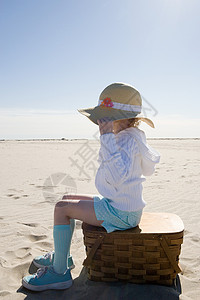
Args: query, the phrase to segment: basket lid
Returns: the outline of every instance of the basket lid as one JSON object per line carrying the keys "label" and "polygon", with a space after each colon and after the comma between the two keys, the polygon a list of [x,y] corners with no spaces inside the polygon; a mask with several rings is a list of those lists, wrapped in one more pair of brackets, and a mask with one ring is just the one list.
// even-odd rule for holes
{"label": "basket lid", "polygon": [[170,213],[155,213],[143,212],[141,220],[139,226],[141,233],[175,233],[182,232],[184,229],[184,225],[181,219],[178,215]]}
{"label": "basket lid", "polygon": [[[157,213],[143,212],[140,223],[137,227],[123,231],[123,234],[156,234],[162,234],[179,233],[184,231],[184,225],[181,219],[178,215],[170,213]],[[82,228],[87,231],[96,232],[102,232],[106,233],[106,230],[102,227],[98,227],[83,223]],[[121,231],[115,231],[111,233],[114,234],[120,234]]]}

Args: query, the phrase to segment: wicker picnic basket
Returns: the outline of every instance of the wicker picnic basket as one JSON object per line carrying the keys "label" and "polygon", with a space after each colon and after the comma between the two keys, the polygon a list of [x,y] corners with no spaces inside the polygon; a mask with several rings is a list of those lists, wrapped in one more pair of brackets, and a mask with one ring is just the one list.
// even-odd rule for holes
{"label": "wicker picnic basket", "polygon": [[153,283],[167,285],[172,285],[177,275],[181,270],[179,266],[179,257],[183,240],[183,236],[184,228],[183,223],[177,215],[165,213],[143,213],[140,224],[135,228],[123,231],[116,231],[108,234],[104,228],[92,226],[85,223],[82,224],[83,231],[87,257],[83,263],[88,269],[88,279],[96,281],[123,281],[135,283]]}

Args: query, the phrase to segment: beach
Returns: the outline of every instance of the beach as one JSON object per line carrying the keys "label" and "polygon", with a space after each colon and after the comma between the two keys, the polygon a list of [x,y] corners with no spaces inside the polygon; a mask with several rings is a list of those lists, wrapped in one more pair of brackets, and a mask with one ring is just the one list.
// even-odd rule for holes
{"label": "beach", "polygon": [[50,290],[39,293],[30,292],[21,286],[21,278],[37,269],[31,264],[34,257],[53,249],[53,215],[55,202],[61,199],[63,194],[70,193],[98,195],[94,180],[98,165],[97,160],[99,148],[99,140],[52,140],[0,141],[0,269],[0,298],[5,299],[105,299],[191,299],[198,300],[200,296],[200,209],[199,201],[200,195],[200,165],[200,139],[149,139],[148,143],[160,152],[161,158],[154,174],[146,179],[143,185],[143,197],[147,204],[144,211],[149,212],[160,212],[175,213],[182,219],[185,228],[184,237],[180,258],[180,264],[182,271],[179,275],[182,291],[181,295],[175,288],[166,286],[133,284],[127,283],[108,283],[92,282],[87,279],[87,273],[82,263],[86,257],[81,226],[81,222],[77,220],[71,248],[76,268],[71,271],[74,283],[70,289],[61,291]]}

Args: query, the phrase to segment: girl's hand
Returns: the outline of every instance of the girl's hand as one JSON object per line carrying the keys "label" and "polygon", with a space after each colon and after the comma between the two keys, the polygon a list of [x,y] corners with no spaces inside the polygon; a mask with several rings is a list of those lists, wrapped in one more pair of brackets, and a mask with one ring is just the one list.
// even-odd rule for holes
{"label": "girl's hand", "polygon": [[103,134],[112,132],[113,134],[113,121],[110,121],[109,118],[105,118],[97,120],[97,122],[99,126],[100,134],[103,135]]}

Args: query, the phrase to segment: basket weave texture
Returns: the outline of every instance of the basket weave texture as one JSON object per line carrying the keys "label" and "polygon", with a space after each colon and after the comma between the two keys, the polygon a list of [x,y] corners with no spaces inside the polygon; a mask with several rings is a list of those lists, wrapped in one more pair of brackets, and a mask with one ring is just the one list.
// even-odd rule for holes
{"label": "basket weave texture", "polygon": [[82,226],[84,237],[84,242],[86,249],[87,258],[83,264],[88,267],[88,279],[96,281],[123,281],[135,283],[153,283],[167,285],[172,285],[177,275],[181,270],[178,264],[179,262],[179,257],[183,240],[183,227],[180,232],[180,225],[177,232],[172,231],[167,233],[166,230],[156,230],[159,232],[147,232],[139,227],[123,231],[116,231],[108,234],[104,228],[92,226],[85,223]]}

